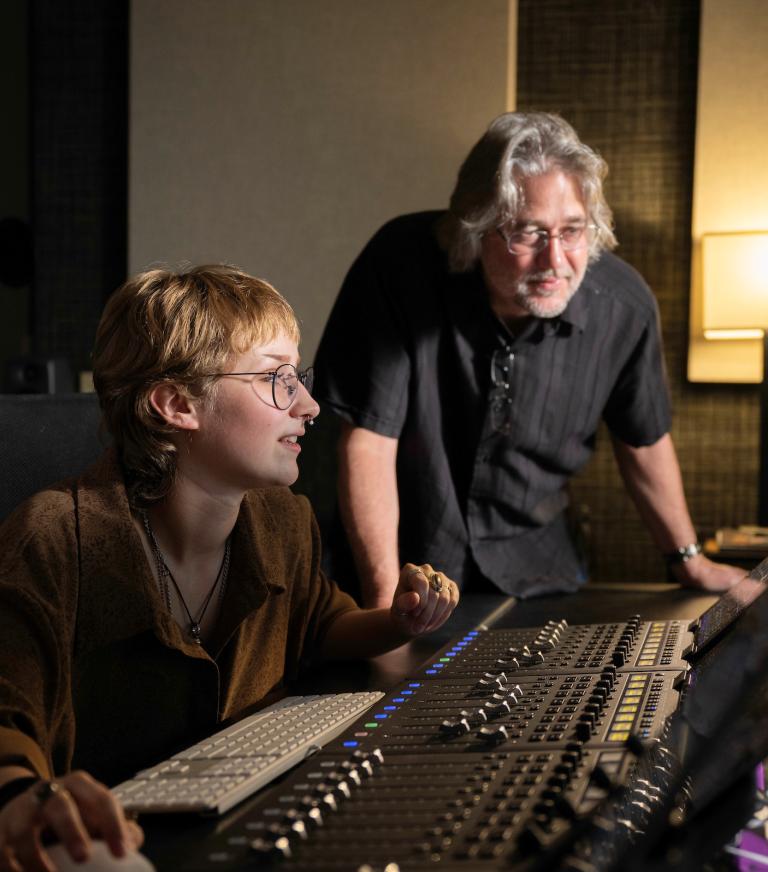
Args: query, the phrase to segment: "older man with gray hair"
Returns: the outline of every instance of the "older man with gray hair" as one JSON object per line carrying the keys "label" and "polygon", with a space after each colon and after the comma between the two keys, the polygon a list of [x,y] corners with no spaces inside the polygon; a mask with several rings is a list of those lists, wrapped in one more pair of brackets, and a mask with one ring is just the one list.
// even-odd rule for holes
{"label": "older man with gray hair", "polygon": [[636,271],[609,252],[617,244],[602,187],[607,165],[560,116],[541,113],[507,113],[495,119],[463,163],[448,211],[400,216],[378,231],[351,268],[330,317],[316,359],[318,397],[341,418],[339,492],[341,515],[359,578],[371,579],[361,593],[366,606],[390,602],[401,552],[441,566],[467,590],[501,591],[520,597],[576,589],[587,579],[586,566],[570,532],[567,483],[592,455],[600,419],[607,423],[622,478],[653,538],[680,583],[709,590],[725,590],[744,574],[738,569],[709,561],[701,552],[686,504],[678,461],[669,431],[671,418],[655,297]]}

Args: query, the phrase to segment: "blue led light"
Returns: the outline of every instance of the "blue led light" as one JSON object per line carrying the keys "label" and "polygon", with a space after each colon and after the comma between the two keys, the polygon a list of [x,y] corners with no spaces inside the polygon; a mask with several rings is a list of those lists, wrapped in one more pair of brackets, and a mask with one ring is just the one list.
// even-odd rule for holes
{"label": "blue led light", "polygon": [[388,714],[377,714],[373,716],[375,717],[374,718],[378,720],[382,720],[388,718]]}
{"label": "blue led light", "polygon": [[438,670],[432,669],[430,670],[426,670],[426,674],[429,675],[433,675],[438,674],[437,671]]}
{"label": "blue led light", "polygon": [[393,702],[400,703],[402,703],[406,701],[403,697],[393,698]]}
{"label": "blue led light", "polygon": [[344,741],[342,746],[352,748],[357,747],[359,743],[356,741]]}
{"label": "blue led light", "polygon": [[412,695],[414,692],[411,690],[404,690],[403,689],[402,694],[407,695]]}
{"label": "blue led light", "polygon": [[420,687],[421,685],[420,683],[416,682],[411,682],[413,683],[409,683],[409,687]]}
{"label": "blue led light", "polygon": [[396,711],[398,707],[393,705],[387,705],[389,706],[384,706],[384,710],[387,711]]}

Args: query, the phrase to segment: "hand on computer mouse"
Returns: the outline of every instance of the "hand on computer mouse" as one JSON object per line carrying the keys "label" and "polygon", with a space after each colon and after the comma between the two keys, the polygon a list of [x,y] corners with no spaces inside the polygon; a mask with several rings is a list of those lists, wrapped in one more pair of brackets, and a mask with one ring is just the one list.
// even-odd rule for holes
{"label": "hand on computer mouse", "polygon": [[[63,851],[75,861],[84,861],[91,855],[94,839],[100,839],[110,855],[120,858],[143,843],[143,831],[133,822],[127,820],[122,808],[108,788],[84,772],[72,772],[53,781],[39,780],[4,805],[0,811],[0,872],[55,872],[49,854],[50,850]],[[61,843],[55,848],[43,846],[43,834]],[[20,769],[14,776],[32,775]]]}
{"label": "hand on computer mouse", "polygon": [[155,872],[155,868],[144,855],[132,850],[128,851],[123,857],[118,858],[114,857],[104,842],[98,840],[91,842],[91,850],[89,859],[84,862],[75,862],[64,847],[60,843],[48,847],[47,851],[56,872]]}

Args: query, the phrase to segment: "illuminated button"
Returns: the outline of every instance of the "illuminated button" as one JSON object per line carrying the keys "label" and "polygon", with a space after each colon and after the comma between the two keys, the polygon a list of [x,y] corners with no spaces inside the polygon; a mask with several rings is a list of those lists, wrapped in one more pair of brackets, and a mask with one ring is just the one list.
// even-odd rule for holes
{"label": "illuminated button", "polygon": [[368,729],[373,729],[378,728],[379,724],[374,722],[370,722],[363,725]]}
{"label": "illuminated button", "polygon": [[349,740],[350,741],[344,741],[342,746],[352,748],[357,747],[359,743],[357,741],[353,741]]}
{"label": "illuminated button", "polygon": [[628,731],[624,731],[618,732],[612,731],[608,736],[608,741],[625,741],[629,738],[630,732]]}
{"label": "illuminated button", "polygon": [[374,718],[378,720],[383,720],[388,718],[389,716],[386,714],[378,714],[374,715]]}

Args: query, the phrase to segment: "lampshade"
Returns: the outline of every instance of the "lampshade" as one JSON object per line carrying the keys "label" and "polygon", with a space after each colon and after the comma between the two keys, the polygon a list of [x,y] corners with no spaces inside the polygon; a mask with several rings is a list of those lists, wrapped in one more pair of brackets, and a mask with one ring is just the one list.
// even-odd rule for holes
{"label": "lampshade", "polygon": [[745,232],[709,234],[702,235],[702,270],[703,324],[704,334],[707,339],[761,338],[763,330],[768,330],[768,232]]}

